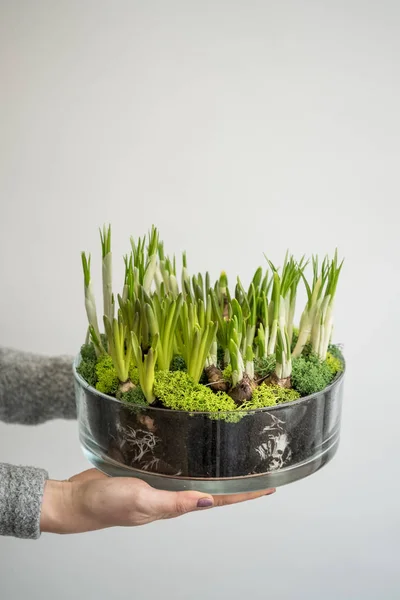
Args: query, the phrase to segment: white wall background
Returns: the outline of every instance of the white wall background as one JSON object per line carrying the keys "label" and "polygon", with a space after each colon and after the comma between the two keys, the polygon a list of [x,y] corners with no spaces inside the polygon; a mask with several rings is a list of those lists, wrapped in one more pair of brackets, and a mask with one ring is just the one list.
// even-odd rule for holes
{"label": "white wall background", "polygon": [[[178,600],[265,598],[323,600],[399,599],[399,392],[398,381],[399,297],[399,179],[400,5],[394,1],[338,0],[229,0],[145,0],[0,0],[0,332],[1,344],[46,353],[76,353],[85,331],[79,251],[94,251],[98,268],[98,226],[110,220],[114,227],[114,254],[119,258],[128,248],[130,234],[141,235],[155,222],[172,253],[187,249],[192,270],[226,270],[247,277],[263,260],[263,251],[279,262],[288,246],[296,253],[331,252],[337,245],[347,261],[338,292],[336,339],[345,344],[348,365],[342,443],[337,459],[314,477],[282,489],[273,498],[132,530],[114,530],[64,538],[44,536],[37,542],[0,539],[0,595],[3,600],[31,598],[66,600],[174,598]],[[37,428],[0,425],[0,459],[46,467],[54,478],[64,478],[87,467],[78,445],[75,423],[54,422]]]}

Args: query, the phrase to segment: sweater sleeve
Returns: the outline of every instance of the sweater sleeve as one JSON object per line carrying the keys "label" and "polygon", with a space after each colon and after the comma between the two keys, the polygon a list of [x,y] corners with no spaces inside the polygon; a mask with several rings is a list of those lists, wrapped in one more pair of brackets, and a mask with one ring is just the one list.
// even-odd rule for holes
{"label": "sweater sleeve", "polygon": [[47,472],[41,469],[30,467],[21,467],[0,463],[0,535],[28,539],[38,539],[40,535],[40,523],[41,507],[45,482],[48,478]]}
{"label": "sweater sleeve", "polygon": [[25,424],[38,424],[54,419],[76,419],[76,412],[72,366],[72,358],[63,356],[57,357],[47,357],[15,350],[0,348],[0,420],[10,423]]}
{"label": "sweater sleeve", "polygon": [[[74,383],[72,369],[72,359],[68,357],[46,357],[10,349],[0,348],[0,419],[8,423],[23,424],[38,424],[55,418],[71,419],[76,418],[76,412],[74,394]],[[0,463],[0,535],[31,539],[37,539],[40,535],[40,518],[43,493],[48,474],[45,470],[32,467],[16,466]]]}

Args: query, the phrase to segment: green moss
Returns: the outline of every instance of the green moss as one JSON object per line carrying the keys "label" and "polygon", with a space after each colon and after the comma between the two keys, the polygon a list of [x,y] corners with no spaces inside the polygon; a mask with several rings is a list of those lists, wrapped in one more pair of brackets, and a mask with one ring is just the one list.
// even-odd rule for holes
{"label": "green moss", "polygon": [[131,405],[138,406],[144,406],[142,407],[148,406],[146,399],[142,390],[139,385],[133,389],[128,392],[121,394],[121,400]]}
{"label": "green moss", "polygon": [[131,364],[129,371],[129,378],[131,382],[135,385],[139,385],[139,375],[138,368]]}
{"label": "green moss", "polygon": [[299,392],[301,396],[309,395],[321,391],[332,381],[333,377],[331,369],[326,361],[322,362],[313,353],[308,356],[301,356],[298,358],[293,360],[291,381],[292,383],[292,387]]}
{"label": "green moss", "polygon": [[337,373],[343,371],[343,363],[341,359],[328,352],[327,355],[325,362],[330,370],[332,374],[333,377],[337,375]]}
{"label": "green moss", "polygon": [[247,401],[240,406],[239,410],[249,410],[273,406],[295,400],[299,398],[300,394],[293,389],[288,389],[275,385],[260,384],[254,391],[251,399]]}
{"label": "green moss", "polygon": [[221,411],[212,413],[211,412],[209,416],[210,420],[219,421],[223,421],[227,423],[236,423],[240,421],[247,413],[242,411],[239,411],[237,407],[235,408],[237,409],[225,412]]}
{"label": "green moss", "polygon": [[104,394],[115,395],[118,389],[120,383],[112,360],[111,356],[107,355],[103,355],[99,360],[96,366],[97,382],[96,389]]}
{"label": "green moss", "polygon": [[154,391],[156,396],[166,408],[191,412],[207,412],[232,411],[236,409],[236,404],[226,393],[222,392],[214,393],[210,388],[196,383],[190,378],[188,374],[181,371],[160,371],[156,373],[155,380]]}
{"label": "green moss", "polygon": [[170,366],[170,371],[186,371],[187,369],[185,361],[183,357],[179,355],[175,355],[172,360]]}
{"label": "green moss", "polygon": [[[77,371],[88,383],[99,391],[106,394],[115,395],[118,389],[120,383],[110,355],[103,355],[97,358],[92,344],[85,344],[81,349],[81,355],[82,359]],[[135,385],[139,385],[138,369],[132,364],[129,371],[129,378]]]}
{"label": "green moss", "polygon": [[88,343],[90,344],[85,344],[81,346],[81,348],[80,353],[83,361],[89,361],[96,362],[97,358],[94,347],[92,343]]}
{"label": "green moss", "polygon": [[230,364],[226,366],[222,373],[223,375],[223,379],[228,382],[231,383],[232,381],[232,365]]}
{"label": "green moss", "polygon": [[[117,373],[110,355],[105,354],[99,358],[95,367],[97,380],[95,386],[98,391],[110,395],[116,395],[120,384]],[[139,378],[138,369],[132,363],[129,370],[129,378],[135,386],[139,385]]]}
{"label": "green moss", "polygon": [[254,367],[256,376],[256,379],[260,379],[264,377],[268,377],[275,369],[276,363],[275,355],[271,355],[267,357],[259,358],[255,359],[254,363]]}
{"label": "green moss", "polygon": [[97,383],[96,363],[95,360],[82,359],[81,362],[77,368],[77,371],[86,382],[93,387],[95,387]]}

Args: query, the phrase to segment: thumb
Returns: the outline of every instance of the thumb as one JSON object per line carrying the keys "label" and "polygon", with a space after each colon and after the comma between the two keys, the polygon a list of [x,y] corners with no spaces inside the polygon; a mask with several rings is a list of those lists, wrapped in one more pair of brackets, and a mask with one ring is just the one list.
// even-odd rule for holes
{"label": "thumb", "polygon": [[94,468],[93,468],[80,473],[75,475],[71,477],[66,481],[71,482],[85,482],[93,480],[104,479],[109,479],[106,475]]}
{"label": "thumb", "polygon": [[166,519],[176,517],[194,511],[214,507],[214,501],[213,496],[194,491],[171,492],[156,490],[152,490],[149,499],[148,510],[150,510],[155,519]]}

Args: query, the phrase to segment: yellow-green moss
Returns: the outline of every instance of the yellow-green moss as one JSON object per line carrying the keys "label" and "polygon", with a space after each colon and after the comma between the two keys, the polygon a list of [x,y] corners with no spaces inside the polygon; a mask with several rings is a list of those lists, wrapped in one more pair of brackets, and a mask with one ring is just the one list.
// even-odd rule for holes
{"label": "yellow-green moss", "polygon": [[262,384],[253,391],[252,398],[241,405],[239,410],[249,410],[273,406],[298,399],[300,395],[296,390],[279,387],[281,386]]}
{"label": "yellow-green moss", "polygon": [[334,344],[330,344],[328,347],[328,353],[335,357],[341,359],[339,360],[343,360],[343,358],[341,350],[339,346]]}
{"label": "yellow-green moss", "polygon": [[120,383],[112,360],[111,356],[107,355],[103,355],[99,360],[96,366],[96,374],[98,380],[96,384],[96,389],[104,394],[115,395],[118,389]]}
{"label": "yellow-green moss", "polygon": [[[96,389],[101,392],[110,395],[115,395],[117,392],[120,384],[115,367],[114,367],[112,359],[110,355],[107,354],[100,357],[96,365],[96,374],[97,378]],[[132,365],[129,370],[129,378],[133,384],[138,385],[139,383],[138,369]]]}
{"label": "yellow-green moss", "polygon": [[232,368],[231,364],[228,364],[225,368],[222,373],[223,377],[224,380],[231,383],[232,381]]}
{"label": "yellow-green moss", "polygon": [[154,392],[156,396],[166,408],[191,412],[207,412],[232,411],[236,409],[236,404],[226,393],[222,392],[214,393],[210,388],[194,382],[187,373],[180,371],[171,372],[169,371],[158,371],[155,376]]}
{"label": "yellow-green moss", "polygon": [[135,367],[132,363],[129,369],[129,378],[131,382],[135,385],[139,385],[139,375],[137,367]]}
{"label": "yellow-green moss", "polygon": [[328,351],[327,356],[325,361],[327,365],[333,376],[342,371],[343,371],[343,364],[341,360],[340,359],[329,352]]}

